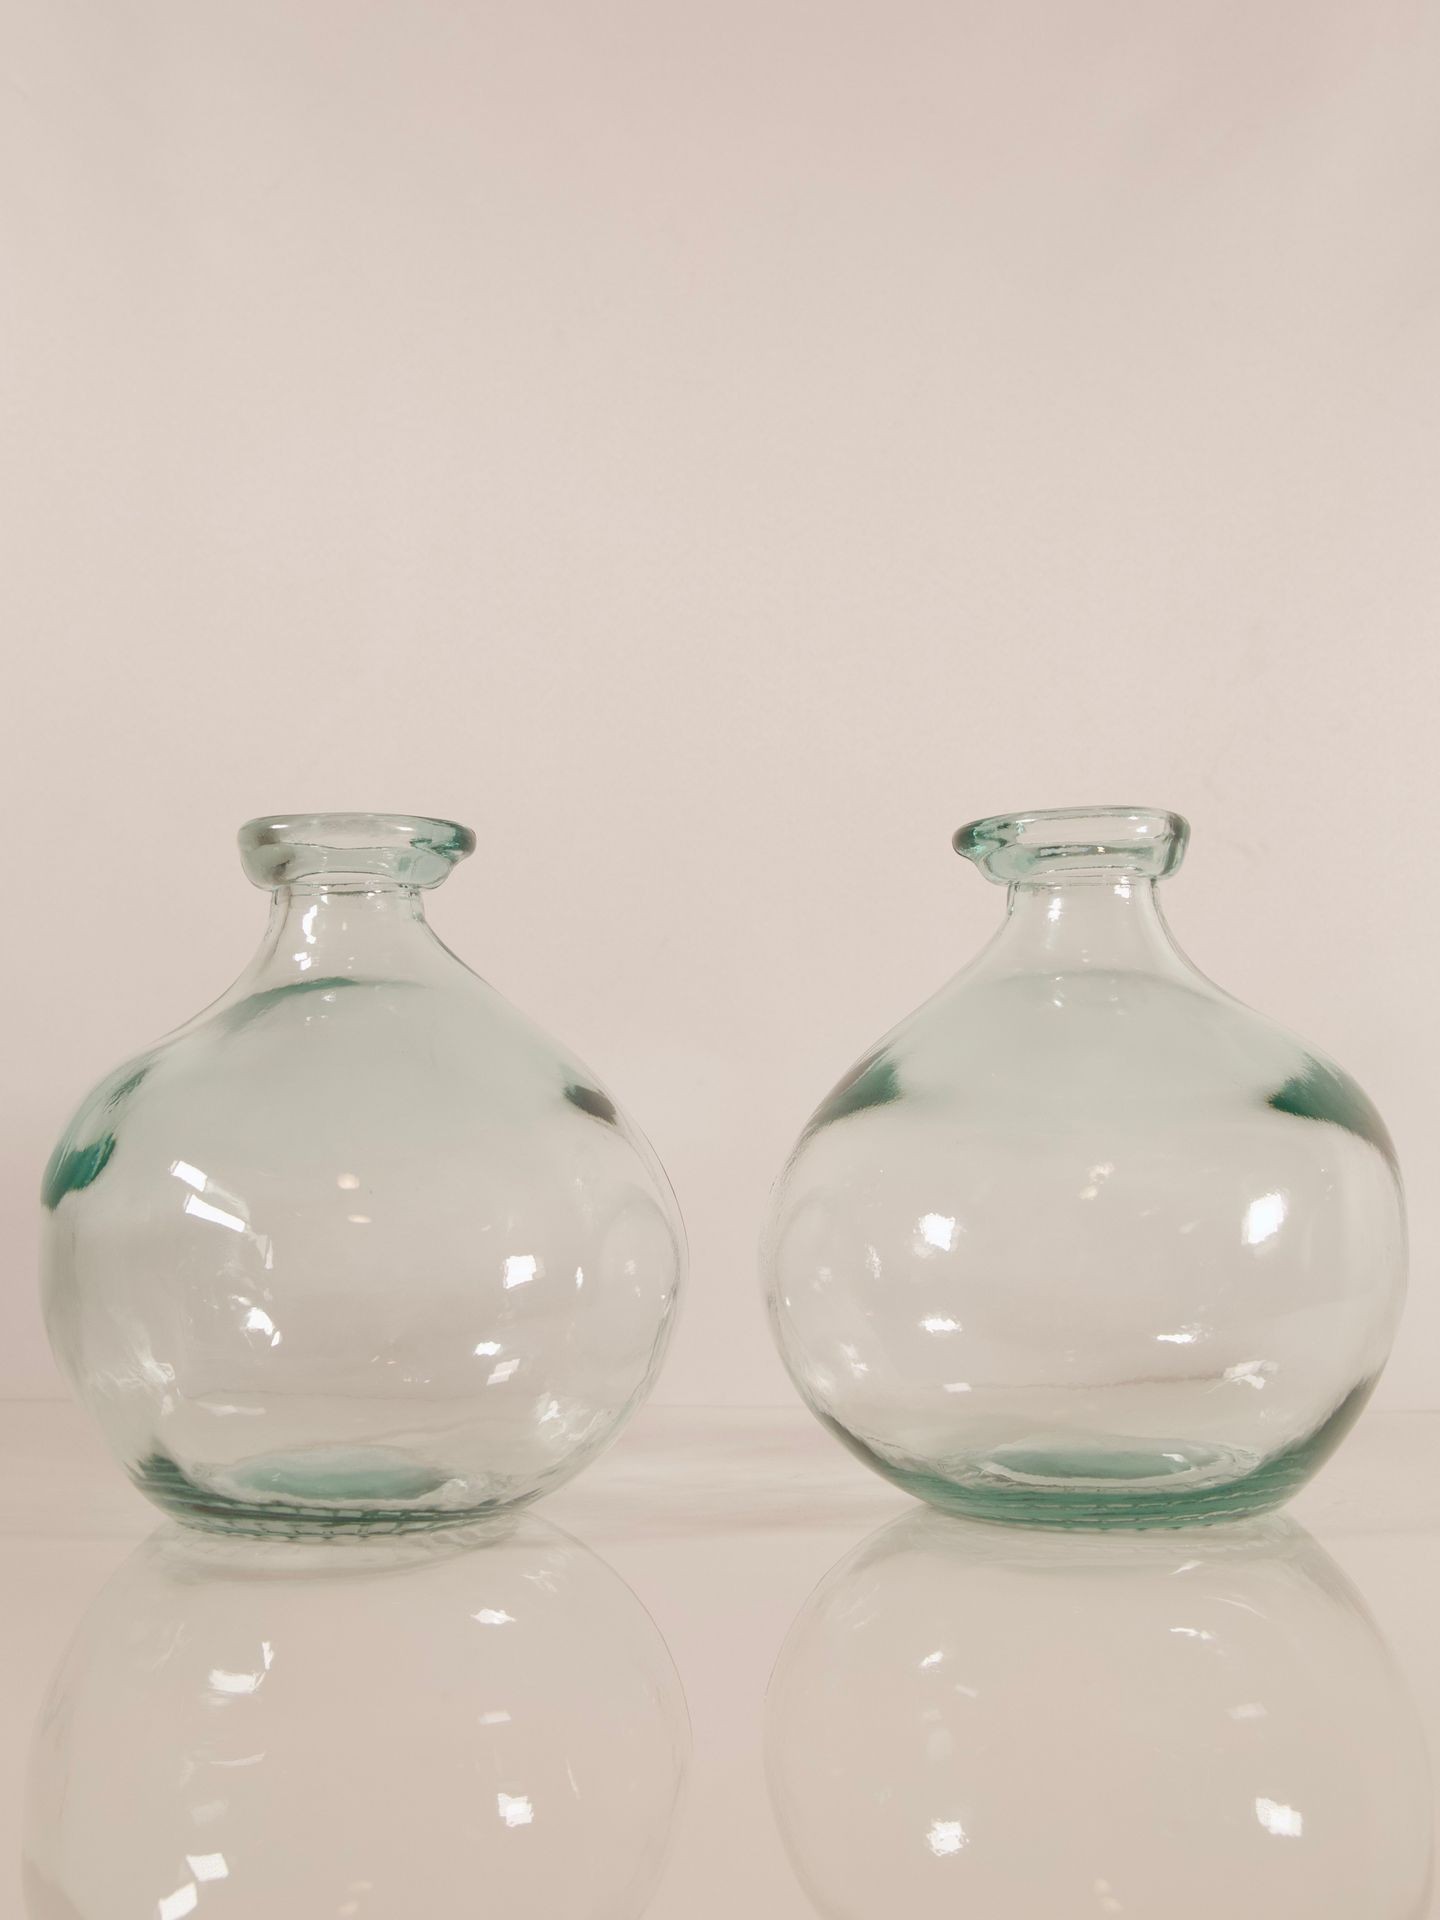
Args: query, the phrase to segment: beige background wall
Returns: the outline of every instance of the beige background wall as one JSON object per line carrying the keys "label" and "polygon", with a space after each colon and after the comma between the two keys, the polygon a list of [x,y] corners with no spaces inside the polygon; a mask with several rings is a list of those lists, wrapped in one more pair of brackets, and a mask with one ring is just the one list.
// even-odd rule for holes
{"label": "beige background wall", "polygon": [[1384,1393],[1391,1404],[1440,1405],[1440,1111],[1435,628],[1440,606],[1440,8],[1391,0],[725,0],[467,0],[0,0],[0,604],[6,900],[0,1393],[55,1392],[33,1297],[34,1187],[52,1135],[98,1071],[196,1009],[240,970],[264,918],[233,857],[233,827],[258,810],[365,805],[454,814],[479,828],[482,850],[433,904],[439,931],[488,977],[586,1056],[648,1127],[680,1190],[695,1253],[689,1307],[661,1392],[674,1401],[766,1401],[787,1395],[758,1308],[752,1249],[768,1182],[809,1106],[843,1067],[975,949],[1002,905],[946,846],[961,819],[1003,807],[1114,800],[1178,806],[1194,819],[1193,856],[1167,897],[1176,931],[1205,970],[1344,1060],[1388,1114],[1409,1172],[1416,1246],[1412,1306]]}

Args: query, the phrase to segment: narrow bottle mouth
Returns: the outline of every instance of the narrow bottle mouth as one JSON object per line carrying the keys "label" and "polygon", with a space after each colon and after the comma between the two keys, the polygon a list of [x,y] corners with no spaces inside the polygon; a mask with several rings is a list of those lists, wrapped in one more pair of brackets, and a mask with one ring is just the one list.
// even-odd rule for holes
{"label": "narrow bottle mouth", "polygon": [[957,852],[974,862],[989,879],[1000,884],[1043,883],[1046,879],[1129,874],[1156,881],[1174,872],[1182,861],[1189,837],[1189,823],[1179,814],[1162,809],[1104,806],[1047,810],[983,818],[959,828],[952,841]]}
{"label": "narrow bottle mouth", "polygon": [[244,870],[253,883],[267,890],[309,882],[337,887],[383,883],[423,889],[440,885],[454,865],[474,851],[475,837],[470,829],[450,820],[418,816],[356,812],[296,814],[256,818],[240,828],[238,838]]}

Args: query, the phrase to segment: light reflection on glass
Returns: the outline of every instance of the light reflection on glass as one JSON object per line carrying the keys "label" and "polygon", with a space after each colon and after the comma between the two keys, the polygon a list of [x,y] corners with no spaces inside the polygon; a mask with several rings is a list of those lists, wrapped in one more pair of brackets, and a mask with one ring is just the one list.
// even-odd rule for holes
{"label": "light reflection on glass", "polygon": [[229,1870],[224,1855],[219,1853],[212,1853],[203,1855],[186,1855],[186,1863],[197,1882],[201,1884],[227,1878]]}
{"label": "light reflection on glass", "polygon": [[1260,1824],[1268,1832],[1278,1837],[1299,1838],[1304,1834],[1304,1816],[1296,1809],[1264,1797],[1258,1797],[1255,1802],[1256,1817]]}
{"label": "light reflection on glass", "polygon": [[211,1222],[236,1232],[246,1233],[248,1224],[244,1219],[202,1200],[194,1193],[185,1198],[183,1210],[186,1214]]}
{"label": "light reflection on glass", "polygon": [[263,1682],[264,1674],[260,1672],[247,1672],[231,1671],[217,1668],[210,1671],[209,1683],[216,1692],[225,1695],[240,1696],[254,1693]]}
{"label": "light reflection on glass", "polygon": [[924,1214],[919,1223],[920,1239],[926,1245],[937,1250],[948,1251],[953,1250],[957,1235],[957,1221],[955,1217],[933,1213]]}
{"label": "light reflection on glass", "polygon": [[1252,1200],[1247,1208],[1242,1235],[1245,1245],[1256,1246],[1268,1240],[1277,1233],[1286,1218],[1287,1199],[1281,1192],[1270,1192]]}
{"label": "light reflection on glass", "polygon": [[247,1331],[258,1332],[268,1337],[269,1344],[274,1348],[282,1343],[283,1336],[268,1313],[258,1305],[251,1305],[245,1315],[243,1323]]}
{"label": "light reflection on glass", "polygon": [[1233,1365],[1225,1369],[1222,1377],[1228,1382],[1243,1383],[1257,1390],[1263,1390],[1269,1376],[1275,1372],[1275,1363],[1268,1361],[1245,1361]]}
{"label": "light reflection on glass", "polygon": [[938,1856],[956,1853],[968,1844],[968,1838],[961,1823],[954,1820],[934,1821],[929,1829],[927,1837],[931,1851]]}

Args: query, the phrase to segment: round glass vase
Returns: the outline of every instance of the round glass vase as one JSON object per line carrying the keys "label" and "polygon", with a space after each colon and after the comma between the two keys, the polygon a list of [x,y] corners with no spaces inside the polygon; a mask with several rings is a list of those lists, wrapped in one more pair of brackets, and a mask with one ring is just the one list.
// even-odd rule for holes
{"label": "round glass vase", "polygon": [[451,822],[393,815],[330,814],[252,821],[239,834],[247,874],[273,894],[269,928],[256,959],[216,1005],[102,1082],[83,1103],[54,1152],[44,1179],[43,1295],[49,1333],[60,1364],[136,1484],[161,1507],[200,1527],[286,1534],[387,1531],[456,1524],[533,1497],[568,1479],[601,1449],[647,1392],[664,1352],[683,1264],[683,1233],[666,1177],[645,1141],[587,1071],[533,1028],[429,932],[421,897],[474,848],[474,834]]}
{"label": "round glass vase", "polygon": [[1178,1525],[1257,1512],[1285,1500],[1331,1452],[1361,1410],[1387,1357],[1403,1298],[1406,1230],[1393,1146],[1373,1105],[1346,1074],[1205,980],[1177,949],[1160,912],[1156,885],[1179,866],[1189,829],[1168,812],[1102,808],[987,819],[959,831],[955,847],[1010,893],[1007,921],[978,959],[865,1056],[812,1116],[778,1183],[763,1250],[774,1332],[785,1363],[809,1406],[860,1458],[911,1492],[951,1510],[1021,1523],[1083,1527]]}

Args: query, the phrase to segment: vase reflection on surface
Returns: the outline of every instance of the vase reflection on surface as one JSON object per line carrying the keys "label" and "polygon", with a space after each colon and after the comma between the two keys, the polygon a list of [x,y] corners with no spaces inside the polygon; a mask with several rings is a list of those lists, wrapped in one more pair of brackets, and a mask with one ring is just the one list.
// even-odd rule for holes
{"label": "vase reflection on surface", "polygon": [[1427,1920],[1431,1879],[1431,1800],[1424,1738],[1416,1711],[1364,1607],[1333,1561],[1295,1523],[1276,1517],[1190,1535],[1071,1535],[990,1528],[920,1511],[883,1527],[831,1573],[801,1613],[778,1660],[767,1706],[766,1755],[775,1815],[798,1877],[825,1920],[947,1920],[968,1913],[990,1920],[1276,1920]]}
{"label": "vase reflection on surface", "polygon": [[1317,1467],[1354,1421],[1385,1363],[1403,1299],[1405,1223],[1392,1144],[1373,1105],[1340,1070],[1213,986],[1177,950],[1157,905],[1157,883],[1179,865],[1188,830],[1172,813],[1101,809],[980,821],[955,837],[958,848],[1010,891],[1007,921],[987,950],[853,1069],[811,1119],[778,1184],[764,1249],[772,1319],[782,1357],[811,1409],[866,1462],[913,1493],[955,1510],[1031,1524],[1086,1527],[1170,1525],[1233,1518],[1279,1504]]}
{"label": "vase reflection on surface", "polygon": [[273,1920],[397,1920],[475,1912],[522,1920],[633,1920],[644,1911],[661,1869],[688,1753],[688,1723],[680,1681],[657,1629],[629,1589],[600,1559],[557,1529],[528,1516],[476,1544],[466,1532],[401,1540],[257,1543],[162,1528],[135,1552],[95,1600],[55,1680],[34,1741],[23,1868],[29,1920],[176,1920],[211,1910]]}
{"label": "vase reflection on surface", "polygon": [[644,1396],[665,1351],[682,1265],[682,1231],[667,1182],[648,1146],[595,1080],[458,961],[428,930],[421,900],[474,845],[467,828],[408,816],[320,815],[252,822],[239,836],[249,877],[273,893],[269,930],[257,958],[221,1001],[99,1085],[66,1131],[46,1171],[44,1273],[47,1326],[64,1370],[140,1488],[177,1517],[209,1528],[290,1534],[396,1530],[458,1523],[553,1488],[591,1459]]}

